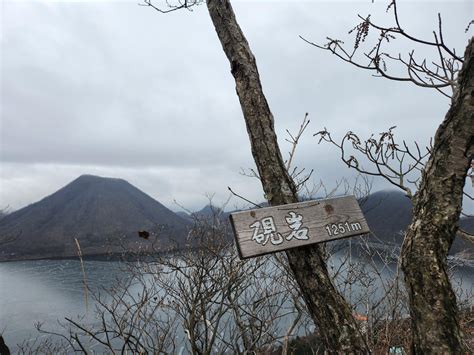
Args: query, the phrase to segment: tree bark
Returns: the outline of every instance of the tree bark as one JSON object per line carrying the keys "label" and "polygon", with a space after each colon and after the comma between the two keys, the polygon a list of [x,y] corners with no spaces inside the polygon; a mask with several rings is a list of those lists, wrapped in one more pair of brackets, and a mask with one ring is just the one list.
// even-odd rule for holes
{"label": "tree bark", "polygon": [[427,353],[460,354],[464,351],[458,319],[458,312],[455,295],[452,289],[446,270],[448,252],[455,237],[462,205],[463,189],[467,174],[474,152],[474,39],[471,39],[465,51],[464,63],[458,77],[456,91],[453,96],[451,106],[435,135],[433,150],[422,175],[422,182],[414,199],[413,218],[406,234],[402,250],[402,267],[409,295],[413,337],[413,352],[417,354]]}
{"label": "tree bark", "polygon": [[[236,83],[236,90],[239,98],[251,144],[251,149],[260,177],[266,197],[271,205],[277,205],[298,202],[296,187],[284,164],[275,134],[273,117],[263,92],[255,59],[250,49],[247,41],[237,22],[229,0],[207,0],[207,7],[223,49],[230,63],[231,71]],[[319,247],[314,245],[287,251],[288,260],[308,309],[322,336],[328,351],[348,353],[367,353],[369,350],[353,316],[350,307],[332,283]]]}

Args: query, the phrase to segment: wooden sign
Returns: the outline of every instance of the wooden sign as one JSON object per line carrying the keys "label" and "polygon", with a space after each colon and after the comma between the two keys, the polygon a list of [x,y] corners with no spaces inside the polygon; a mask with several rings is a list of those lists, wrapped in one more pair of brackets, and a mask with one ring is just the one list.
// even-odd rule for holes
{"label": "wooden sign", "polygon": [[368,233],[369,229],[355,196],[344,196],[330,199],[308,201],[297,203],[231,213],[230,218],[236,240],[239,255],[242,259],[327,241]]}

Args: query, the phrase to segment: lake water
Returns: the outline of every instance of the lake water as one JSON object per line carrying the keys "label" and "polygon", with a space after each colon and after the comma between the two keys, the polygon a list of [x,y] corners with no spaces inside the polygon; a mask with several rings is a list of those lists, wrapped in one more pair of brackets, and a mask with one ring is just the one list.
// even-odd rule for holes
{"label": "lake water", "polygon": [[[55,329],[58,320],[62,320],[66,317],[77,318],[77,316],[86,314],[85,296],[82,271],[80,262],[73,260],[41,260],[37,261],[29,261],[0,263],[0,330],[9,346],[14,349],[14,344],[36,337],[38,334],[34,327],[35,322],[42,322],[46,328]],[[119,262],[113,261],[84,261],[88,284],[92,289],[113,286],[117,278],[123,276]],[[474,281],[473,268],[465,267],[457,270],[454,281],[462,280],[462,288],[467,291],[473,289]],[[93,307],[89,304],[89,313]]]}
{"label": "lake water", "polygon": [[[80,262],[73,260],[40,260],[36,261],[28,261],[0,263],[0,330],[3,334],[7,344],[14,344],[38,336],[34,324],[38,322],[44,323],[46,327],[56,324],[57,320],[62,320],[66,317],[75,317],[86,313],[85,296],[82,271]],[[90,287],[94,289],[100,286],[112,286],[120,272],[119,262],[93,261],[84,261],[84,266],[87,273],[87,280]]]}

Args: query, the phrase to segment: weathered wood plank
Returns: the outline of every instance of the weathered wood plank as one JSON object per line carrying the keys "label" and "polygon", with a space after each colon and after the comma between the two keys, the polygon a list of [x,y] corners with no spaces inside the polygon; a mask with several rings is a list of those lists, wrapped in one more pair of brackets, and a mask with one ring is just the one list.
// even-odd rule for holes
{"label": "weathered wood plank", "polygon": [[369,229],[355,196],[344,196],[330,199],[308,201],[297,203],[232,213],[230,218],[240,257],[247,258],[317,243],[368,233]]}

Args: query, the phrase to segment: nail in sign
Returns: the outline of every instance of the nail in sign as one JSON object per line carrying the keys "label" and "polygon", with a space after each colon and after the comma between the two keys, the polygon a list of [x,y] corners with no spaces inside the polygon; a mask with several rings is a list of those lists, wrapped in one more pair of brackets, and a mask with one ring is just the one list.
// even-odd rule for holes
{"label": "nail in sign", "polygon": [[344,196],[330,199],[308,201],[297,203],[232,213],[230,217],[240,257],[247,258],[317,243],[368,233],[369,229],[355,196]]}

